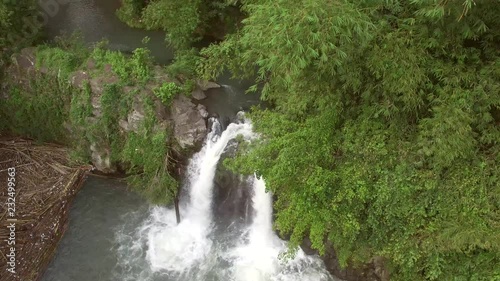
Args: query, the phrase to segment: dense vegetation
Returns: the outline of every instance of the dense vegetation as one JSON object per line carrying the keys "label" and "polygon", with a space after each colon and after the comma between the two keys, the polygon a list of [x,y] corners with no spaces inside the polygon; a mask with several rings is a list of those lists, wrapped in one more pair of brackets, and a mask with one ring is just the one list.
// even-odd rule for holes
{"label": "dense vegetation", "polygon": [[[271,105],[268,109],[255,108],[251,114],[255,128],[261,135],[261,139],[244,149],[230,165],[239,171],[250,173],[256,171],[265,178],[269,189],[276,195],[276,227],[281,233],[291,235],[291,246],[298,246],[306,236],[310,237],[313,247],[323,253],[328,243],[334,245],[342,265],[367,263],[377,256],[385,257],[393,280],[500,280],[500,72],[500,2],[496,0],[349,0],[331,1],[239,0],[186,1],[174,0],[125,0],[118,14],[121,19],[136,27],[165,30],[168,34],[167,40],[176,50],[177,56],[171,71],[189,76],[202,75],[206,78],[215,78],[226,68],[239,77],[254,77],[256,84],[251,90],[262,90],[262,98]],[[146,123],[144,133],[130,136],[121,155],[137,169],[156,172],[162,162],[156,155],[165,151]],[[124,82],[131,76],[139,85],[148,79],[147,68],[101,50],[94,53],[98,61],[107,60]],[[133,148],[146,143],[156,166],[148,166]],[[158,96],[168,102],[169,97],[180,89],[168,84],[156,90]],[[196,47],[199,41],[208,37],[216,42],[205,48]],[[13,19],[0,2],[0,19]],[[60,67],[71,60],[63,58]]]}
{"label": "dense vegetation", "polygon": [[[226,14],[219,23],[224,24],[245,16],[236,30],[226,30],[224,40],[201,50],[201,72],[207,77],[215,77],[227,68],[238,76],[256,77],[256,86],[250,90],[262,89],[262,98],[271,104],[271,110],[255,109],[251,114],[256,130],[262,134],[261,141],[242,152],[231,165],[249,173],[256,171],[266,179],[269,189],[278,195],[276,229],[291,236],[292,245],[299,245],[305,235],[310,237],[314,247],[323,252],[328,241],[336,247],[342,264],[367,262],[376,256],[387,257],[393,280],[500,280],[500,274],[500,143],[500,5],[499,1],[370,0],[320,1],[316,0],[292,1],[244,0],[227,2],[221,6],[212,5],[216,2],[157,0],[134,13],[150,28],[164,29],[169,33],[168,41],[179,50],[185,49],[205,34],[206,14]],[[229,13],[229,7],[238,9],[239,13]]]}
{"label": "dense vegetation", "polygon": [[27,46],[39,39],[40,24],[36,17],[36,0],[25,0],[23,1],[0,1],[0,75],[2,69],[6,64],[9,55],[23,47]]}
{"label": "dense vegetation", "polygon": [[[151,202],[165,204],[170,203],[178,196],[178,182],[172,175],[171,171],[175,169],[173,159],[173,141],[167,129],[158,125],[153,98],[146,86],[153,87],[152,91],[165,105],[169,104],[175,95],[186,90],[173,83],[153,84],[154,74],[152,59],[147,49],[137,48],[130,57],[119,52],[106,49],[106,42],[99,43],[92,49],[85,47],[77,34],[67,38],[62,38],[50,45],[39,45],[35,50],[36,69],[46,69],[40,72],[15,74],[16,70],[5,77],[4,85],[8,91],[8,98],[0,102],[0,132],[29,137],[41,142],[54,142],[71,146],[73,160],[83,163],[91,162],[91,146],[108,153],[101,154],[109,159],[112,163],[119,164],[129,175],[128,179],[131,186],[148,198]],[[134,97],[144,101],[143,106],[144,119],[135,130],[125,131],[119,127],[119,120],[125,120],[132,109]],[[77,70],[84,70],[102,86],[102,93],[93,93],[89,82],[79,88],[70,83],[71,77]],[[92,105],[93,99],[99,99],[100,107],[98,115]],[[102,79],[109,82],[98,82]]]}

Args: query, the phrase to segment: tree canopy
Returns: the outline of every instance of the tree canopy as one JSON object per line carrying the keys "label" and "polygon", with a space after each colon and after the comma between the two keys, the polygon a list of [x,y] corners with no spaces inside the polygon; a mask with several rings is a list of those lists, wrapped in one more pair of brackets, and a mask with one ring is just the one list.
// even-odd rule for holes
{"label": "tree canopy", "polygon": [[201,70],[208,77],[215,77],[225,68],[240,76],[256,76],[256,84],[251,90],[262,89],[262,98],[272,104],[270,109],[255,109],[251,116],[257,130],[262,136],[261,141],[243,152],[232,164],[241,171],[257,172],[265,177],[269,189],[277,196],[277,230],[291,235],[292,245],[298,246],[305,236],[309,236],[313,246],[323,252],[328,241],[336,247],[342,264],[368,262],[375,256],[387,257],[394,280],[500,280],[500,154],[500,2],[496,1],[369,0],[321,1],[255,1],[241,1],[246,16],[239,31],[227,35],[225,40],[202,50],[203,62]]}
{"label": "tree canopy", "polygon": [[[249,173],[256,171],[265,178],[269,189],[276,195],[276,229],[291,236],[292,247],[299,245],[307,235],[322,254],[327,244],[334,244],[342,265],[365,263],[377,256],[386,257],[394,280],[500,280],[500,155],[500,2],[496,0],[351,0],[329,1],[308,0],[296,1],[275,0],[203,1],[156,0],[143,7],[138,14],[149,28],[162,29],[168,33],[168,40],[181,54],[178,65],[197,63],[199,72],[206,78],[214,78],[227,69],[237,77],[255,77],[255,85],[249,90],[262,92],[262,97],[270,106],[266,109],[255,108],[250,115],[261,137],[260,141],[244,149],[231,164],[237,170]],[[214,29],[214,23],[235,27],[224,29],[224,38],[197,53],[191,49],[192,44]],[[209,20],[217,17],[223,21]]]}

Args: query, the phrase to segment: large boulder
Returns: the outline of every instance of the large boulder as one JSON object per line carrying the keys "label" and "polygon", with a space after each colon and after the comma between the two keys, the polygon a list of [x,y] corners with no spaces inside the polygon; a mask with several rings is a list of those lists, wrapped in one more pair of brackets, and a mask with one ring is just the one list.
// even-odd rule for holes
{"label": "large boulder", "polygon": [[[173,100],[170,110],[154,95],[154,90],[164,82],[172,82],[181,85],[177,79],[169,77],[161,66],[153,66],[153,78],[144,85],[131,85],[123,86],[124,96],[133,96],[130,110],[122,119],[118,120],[123,136],[130,132],[138,132],[146,116],[144,96],[153,100],[156,120],[153,130],[157,132],[173,130],[175,138],[181,148],[191,148],[201,144],[207,134],[206,119],[209,114],[203,105],[195,105],[187,96],[179,95]],[[90,58],[82,68],[70,74],[68,78],[73,87],[83,89],[87,83],[90,87],[92,112],[87,121],[89,125],[96,123],[103,114],[101,100],[106,85],[119,84],[120,78],[112,70],[112,65],[104,65],[104,70],[96,68],[96,62]],[[50,69],[43,66],[37,67],[36,62],[36,48],[27,48],[12,57],[13,63],[11,67],[10,76],[18,83],[22,81],[30,82],[27,74],[39,72],[49,74],[55,74]],[[106,173],[114,173],[117,169],[117,163],[111,162],[111,149],[110,144],[97,142],[92,143],[88,149],[93,164],[97,170]],[[201,99],[205,96],[204,91],[210,88],[221,87],[217,83],[202,81],[196,85],[198,92],[194,95]],[[69,133],[74,130],[66,121],[65,125]],[[0,98],[8,98],[8,95],[0,94]]]}
{"label": "large boulder", "polygon": [[202,100],[206,98],[207,98],[207,97],[201,88],[196,87],[194,91],[191,94],[192,97],[197,100]]}
{"label": "large boulder", "polygon": [[183,95],[179,95],[173,100],[171,109],[172,111],[172,119],[174,123],[174,135],[177,141],[182,148],[188,148],[193,147],[201,143],[204,139],[207,133],[206,121],[194,103],[192,103],[190,99]]}
{"label": "large boulder", "polygon": [[197,80],[197,85],[202,91],[206,91],[213,88],[219,88],[222,86],[217,83],[210,81],[203,80],[199,80],[198,82]]}
{"label": "large boulder", "polygon": [[110,152],[108,148],[100,147],[98,144],[94,143],[90,146],[92,165],[99,171],[105,173],[113,173],[117,171],[117,168],[115,164],[111,162]]}

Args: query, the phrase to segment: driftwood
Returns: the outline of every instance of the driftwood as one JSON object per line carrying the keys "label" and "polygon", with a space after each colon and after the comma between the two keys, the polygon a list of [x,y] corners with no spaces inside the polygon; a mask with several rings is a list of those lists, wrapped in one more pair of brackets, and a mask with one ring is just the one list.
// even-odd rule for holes
{"label": "driftwood", "polygon": [[[78,191],[91,167],[71,165],[69,161],[68,151],[64,147],[48,144],[38,145],[29,140],[19,139],[0,139],[0,281],[20,280],[25,281],[35,281],[40,279],[53,256],[59,241],[67,228],[68,213],[70,204]],[[6,241],[11,233],[7,226],[14,221],[9,215],[7,206],[8,196],[8,169],[15,167],[15,197],[16,208],[14,217],[15,221],[16,274],[7,271],[10,248]]]}

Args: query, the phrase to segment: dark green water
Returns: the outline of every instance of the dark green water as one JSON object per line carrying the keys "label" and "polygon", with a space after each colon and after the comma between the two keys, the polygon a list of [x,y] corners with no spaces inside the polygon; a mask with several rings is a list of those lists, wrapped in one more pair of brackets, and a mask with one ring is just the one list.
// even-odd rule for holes
{"label": "dark green water", "polygon": [[[108,39],[112,49],[130,52],[139,47],[148,47],[158,63],[163,64],[169,63],[173,57],[173,52],[166,47],[164,33],[159,31],[146,31],[129,27],[115,16],[115,12],[120,6],[120,0],[69,0],[68,4],[60,4],[57,14],[49,19],[46,29],[47,34],[50,39],[63,34],[70,34],[76,31],[81,31],[87,43],[91,43],[98,42],[104,39]],[[145,45],[141,42],[145,36],[150,38],[149,44]]]}
{"label": "dark green water", "polygon": [[116,280],[112,277],[121,268],[117,268],[118,258],[116,249],[118,246],[115,240],[116,234],[121,231],[133,233],[136,226],[140,224],[147,216],[149,211],[149,206],[146,201],[133,192],[128,191],[123,183],[113,180],[89,177],[81,190],[77,195],[70,211],[69,226],[59,245],[55,256],[44,275],[42,281],[79,281]]}

